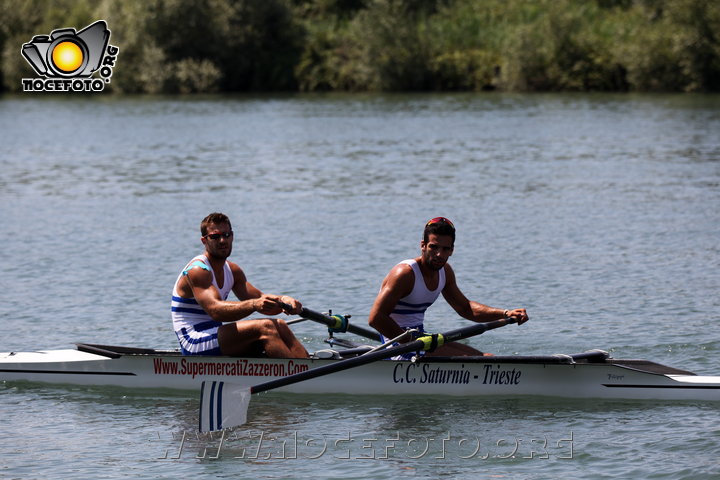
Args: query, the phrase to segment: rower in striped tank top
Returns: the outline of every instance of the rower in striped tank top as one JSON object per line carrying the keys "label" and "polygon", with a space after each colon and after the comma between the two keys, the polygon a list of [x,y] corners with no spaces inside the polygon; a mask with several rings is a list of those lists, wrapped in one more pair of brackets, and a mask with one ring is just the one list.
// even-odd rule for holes
{"label": "rower in striped tank top", "polygon": [[[369,316],[369,324],[374,328],[386,339],[392,339],[411,329],[417,329],[420,333],[425,331],[424,319],[426,310],[435,302],[441,293],[446,300],[461,317],[476,322],[488,322],[509,317],[517,317],[519,326],[529,319],[525,308],[502,309],[488,306],[468,299],[457,286],[455,274],[448,261],[454,250],[455,228],[451,221],[444,217],[436,217],[427,222],[424,229],[420,256],[413,259],[403,261],[393,267],[384,279]],[[489,355],[467,345],[456,342],[440,346],[434,351],[426,354],[437,356],[472,356]]]}

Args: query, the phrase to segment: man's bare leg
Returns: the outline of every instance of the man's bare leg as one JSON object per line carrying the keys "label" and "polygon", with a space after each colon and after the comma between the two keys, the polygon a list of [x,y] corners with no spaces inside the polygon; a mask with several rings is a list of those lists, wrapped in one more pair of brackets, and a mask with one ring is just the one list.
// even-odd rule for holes
{"label": "man's bare leg", "polygon": [[274,358],[307,358],[308,354],[305,348],[295,336],[283,320],[273,319],[255,319],[251,320],[244,320],[223,324],[218,330],[218,340],[220,348],[223,354],[232,356],[257,355],[264,352],[267,357]]}
{"label": "man's bare leg", "polygon": [[307,358],[309,355],[303,344],[299,341],[285,321],[280,319],[272,319],[276,326],[277,331],[286,347],[291,351],[291,358]]}

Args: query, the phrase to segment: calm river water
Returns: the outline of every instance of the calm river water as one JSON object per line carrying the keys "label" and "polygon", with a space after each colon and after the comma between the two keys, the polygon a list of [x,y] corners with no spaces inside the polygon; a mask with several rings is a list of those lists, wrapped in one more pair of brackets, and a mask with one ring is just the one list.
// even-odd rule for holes
{"label": "calm river water", "polygon": [[[459,95],[356,95],[239,97],[0,97],[0,241],[6,254],[0,268],[3,350],[69,348],[75,341],[171,348],[176,346],[168,312],[172,284],[184,262],[200,251],[198,223],[211,210],[229,214],[236,232],[233,258],[264,291],[296,295],[308,308],[349,314],[363,324],[383,276],[397,261],[417,255],[422,227],[431,216],[448,216],[459,229],[453,263],[461,289],[472,299],[503,308],[526,306],[532,321],[468,340],[480,349],[502,354],[572,353],[600,347],[618,357],[645,358],[704,374],[720,374],[720,96],[544,95],[463,94]],[[218,453],[219,439],[194,436],[198,401],[194,396],[0,383],[0,478],[216,478],[529,479],[566,478],[700,479],[720,477],[720,405],[696,403],[629,402],[267,395],[252,401],[249,424],[233,432]],[[428,310],[428,328],[439,331],[464,324],[442,301]],[[311,349],[323,348],[324,331],[317,324],[301,323],[293,328]]]}

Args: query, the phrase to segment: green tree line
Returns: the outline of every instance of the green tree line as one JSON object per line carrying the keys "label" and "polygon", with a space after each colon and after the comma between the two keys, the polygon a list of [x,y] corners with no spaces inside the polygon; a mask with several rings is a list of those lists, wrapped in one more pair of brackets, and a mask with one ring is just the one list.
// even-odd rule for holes
{"label": "green tree line", "polygon": [[490,90],[515,91],[657,91],[704,92],[720,90],[720,3],[716,0],[125,0],[0,0],[0,87],[5,91],[20,91],[21,79],[37,76],[20,53],[22,44],[37,36],[65,26],[80,29],[97,20],[106,20],[112,33],[110,43],[121,48],[108,90],[132,93],[178,93],[236,91],[460,91]]}

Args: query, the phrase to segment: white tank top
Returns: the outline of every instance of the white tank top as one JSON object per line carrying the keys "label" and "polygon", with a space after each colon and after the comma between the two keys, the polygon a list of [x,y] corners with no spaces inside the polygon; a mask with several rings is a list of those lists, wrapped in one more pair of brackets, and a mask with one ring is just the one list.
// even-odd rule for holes
{"label": "white tank top", "polygon": [[446,280],[444,266],[439,272],[439,279],[438,286],[435,290],[431,291],[427,288],[418,264],[414,259],[411,259],[402,261],[397,265],[406,264],[412,267],[414,275],[414,285],[412,290],[409,295],[400,299],[394,310],[390,315],[399,326],[403,328],[415,327],[423,324],[425,310],[434,303],[444,288]]}
{"label": "white tank top", "polygon": [[219,287],[213,270],[210,266],[209,261],[205,255],[198,255],[191,260],[179,275],[173,288],[171,306],[171,313],[174,331],[178,332],[183,328],[201,331],[214,327],[219,327],[220,323],[213,320],[203,309],[194,298],[188,298],[180,297],[177,288],[179,282],[188,271],[195,266],[209,270],[212,275],[212,283],[219,291],[222,300],[226,300],[234,284],[234,279],[229,264],[225,261],[224,268],[224,283],[222,288]]}

